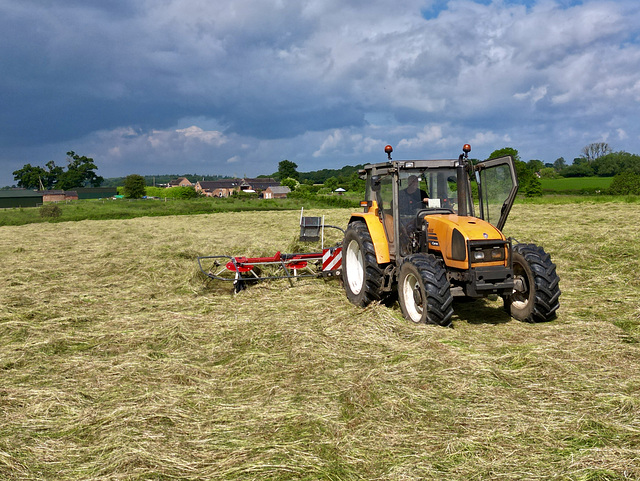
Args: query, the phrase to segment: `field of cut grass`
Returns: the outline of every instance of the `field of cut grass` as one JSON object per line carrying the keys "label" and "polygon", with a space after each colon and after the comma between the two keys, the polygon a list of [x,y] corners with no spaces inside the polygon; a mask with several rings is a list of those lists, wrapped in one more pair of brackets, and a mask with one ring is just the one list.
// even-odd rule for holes
{"label": "field of cut grass", "polygon": [[[269,255],[297,247],[299,212],[242,212],[0,227],[0,306],[0,480],[197,480],[508,479],[613,480],[640,479],[640,235],[637,228],[640,206],[636,204],[516,205],[505,232],[521,241],[534,241],[544,246],[556,262],[563,292],[558,320],[533,326],[508,319],[497,301],[455,302],[454,329],[412,324],[402,318],[398,307],[371,306],[363,310],[348,303],[338,281],[306,280],[291,288],[286,282],[264,283],[231,296],[230,287],[208,282],[198,273],[196,256],[208,254]],[[325,222],[344,226],[350,210],[329,210]]]}

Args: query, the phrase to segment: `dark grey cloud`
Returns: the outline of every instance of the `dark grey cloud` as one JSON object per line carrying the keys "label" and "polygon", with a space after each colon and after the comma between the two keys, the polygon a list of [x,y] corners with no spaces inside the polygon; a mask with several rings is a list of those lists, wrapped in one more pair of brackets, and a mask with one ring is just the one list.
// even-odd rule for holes
{"label": "dark grey cloud", "polygon": [[577,156],[585,143],[607,139],[615,148],[639,152],[640,130],[638,119],[640,50],[640,7],[635,0],[534,0],[468,1],[412,0],[398,4],[389,0],[267,0],[204,1],[196,0],[134,1],[62,0],[58,1],[0,0],[0,184],[11,183],[10,173],[23,164],[64,159],[64,152],[72,150],[96,157],[102,175],[188,170],[210,173],[271,173],[283,157],[317,169],[325,165],[368,161],[378,148],[391,141],[403,146],[406,156],[457,155],[458,145],[474,138],[480,151],[488,153],[509,143],[527,156],[550,159]]}

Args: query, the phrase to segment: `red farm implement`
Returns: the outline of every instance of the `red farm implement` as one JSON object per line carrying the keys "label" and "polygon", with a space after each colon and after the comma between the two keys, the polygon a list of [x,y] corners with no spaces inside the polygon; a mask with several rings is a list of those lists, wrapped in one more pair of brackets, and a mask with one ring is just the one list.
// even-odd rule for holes
{"label": "red farm implement", "polygon": [[251,283],[267,280],[286,279],[293,285],[293,279],[307,278],[334,277],[341,275],[342,257],[342,249],[340,245],[324,249],[324,228],[332,228],[344,231],[338,227],[324,224],[324,219],[319,217],[305,217],[301,215],[300,228],[300,240],[306,242],[315,242],[322,239],[322,247],[320,252],[287,254],[279,252],[269,257],[254,257],[218,255],[214,256],[202,256],[197,258],[200,269],[207,277],[217,280],[233,282],[235,292],[239,292]]}

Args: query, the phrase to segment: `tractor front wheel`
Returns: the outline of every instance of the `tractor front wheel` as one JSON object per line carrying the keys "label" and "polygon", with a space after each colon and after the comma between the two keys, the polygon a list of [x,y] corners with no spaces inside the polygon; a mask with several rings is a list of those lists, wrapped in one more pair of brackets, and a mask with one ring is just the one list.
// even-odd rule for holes
{"label": "tractor front wheel", "polygon": [[556,266],[551,260],[549,255],[540,247],[533,244],[519,244],[514,246],[512,260],[515,284],[516,284],[513,294],[504,298],[505,308],[515,319],[527,322],[543,322],[553,320],[556,316],[556,312],[559,307],[559,299],[561,292],[559,286],[559,277],[556,272]]}
{"label": "tractor front wheel", "polygon": [[342,274],[344,286],[348,299],[356,305],[364,307],[373,301],[383,300],[383,294],[380,289],[383,282],[383,271],[377,262],[374,245],[366,224],[362,222],[352,222],[346,230],[342,248],[343,256]]}
{"label": "tractor front wheel", "polygon": [[445,269],[434,255],[418,253],[407,257],[400,268],[398,279],[398,294],[400,304],[404,317],[416,323],[431,323],[443,326],[450,326],[453,313],[452,303],[453,299]]}

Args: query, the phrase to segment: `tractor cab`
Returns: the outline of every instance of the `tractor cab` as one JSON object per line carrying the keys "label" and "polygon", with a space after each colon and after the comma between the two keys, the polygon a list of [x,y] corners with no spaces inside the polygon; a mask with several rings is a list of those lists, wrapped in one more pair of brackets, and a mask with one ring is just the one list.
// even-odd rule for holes
{"label": "tractor cab", "polygon": [[[518,187],[514,164],[510,156],[472,164],[467,158],[468,150],[457,159],[437,160],[392,161],[388,145],[387,150],[389,162],[366,165],[361,174],[366,180],[366,209],[375,204],[377,214],[383,226],[388,243],[390,259],[400,259],[413,253],[439,247],[441,242],[429,233],[428,224],[445,219],[449,223],[465,222],[466,217],[477,218],[493,225],[489,230],[497,232],[502,230],[516,195]],[[476,199],[472,196],[472,191],[477,192]],[[474,182],[472,190],[471,178]]]}

